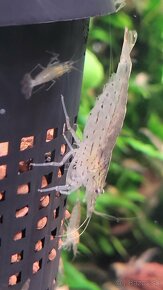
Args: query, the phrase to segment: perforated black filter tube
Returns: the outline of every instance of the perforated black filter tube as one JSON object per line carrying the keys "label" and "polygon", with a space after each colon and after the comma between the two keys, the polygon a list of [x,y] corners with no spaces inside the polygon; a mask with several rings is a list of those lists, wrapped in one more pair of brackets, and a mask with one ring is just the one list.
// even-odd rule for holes
{"label": "perforated black filter tube", "polygon": [[[79,20],[59,23],[12,27],[6,27],[0,28],[0,37],[1,41],[0,50],[0,157],[0,270],[0,289],[20,289],[25,281],[29,278],[31,279],[30,290],[48,290],[55,289],[52,285],[57,273],[59,255],[58,246],[58,238],[54,237],[58,235],[65,207],[65,197],[52,192],[42,194],[37,191],[42,186],[51,187],[57,184],[65,184],[65,168],[41,167],[33,168],[29,165],[31,161],[37,162],[60,161],[68,149],[62,135],[65,119],[61,104],[61,93],[64,97],[67,109],[71,117],[72,125],[76,119],[79,102],[84,55],[88,26],[88,20]],[[21,92],[21,83],[23,76],[38,64],[46,66],[52,56],[47,51],[59,53],[60,62],[72,59],[77,61],[73,70],[57,80],[55,84],[47,91],[49,84],[32,95],[31,99],[27,100]],[[37,69],[32,74],[38,73]],[[13,286],[8,285],[17,283]]]}
{"label": "perforated black filter tube", "polygon": [[[55,0],[42,1],[38,0],[21,1],[16,0],[11,5],[9,0],[1,0],[0,5],[0,266],[0,290],[15,289],[21,290],[25,282],[30,278],[30,285],[28,290],[54,290],[58,267],[60,252],[58,251],[60,227],[64,214],[66,202],[66,197],[54,191],[45,193],[38,192],[38,188],[65,184],[65,168],[49,167],[37,167],[33,168],[29,165],[32,161],[37,163],[61,160],[68,150],[67,146],[62,134],[65,120],[61,103],[61,93],[64,97],[67,109],[72,125],[75,122],[78,110],[85,50],[88,31],[88,19],[57,22],[52,21],[81,18],[113,12],[114,8],[111,0],[81,0],[76,6],[76,0],[65,1]],[[22,80],[25,74],[30,72],[33,78],[40,72],[39,64],[45,68],[53,57],[53,53],[58,53],[60,62],[73,60],[75,68],[56,80],[55,84],[49,88],[49,83],[37,91],[33,90],[32,97],[27,101],[22,93]],[[72,141],[70,134],[66,133],[70,141]]]}

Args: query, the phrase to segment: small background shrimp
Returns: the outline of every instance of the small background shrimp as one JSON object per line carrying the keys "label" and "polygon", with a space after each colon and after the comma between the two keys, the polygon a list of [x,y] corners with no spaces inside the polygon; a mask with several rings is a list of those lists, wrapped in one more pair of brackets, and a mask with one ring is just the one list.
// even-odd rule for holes
{"label": "small background shrimp", "polygon": [[[79,236],[80,238],[79,230],[80,226],[81,210],[80,202],[77,202],[74,206],[72,210],[70,219],[68,224],[66,233],[64,241],[62,245],[62,249],[63,248],[70,250],[71,248],[72,247],[74,255],[76,255],[77,251],[77,246],[79,242]],[[64,238],[64,235],[63,236]]]}
{"label": "small background shrimp", "polygon": [[[81,206],[80,201],[77,201],[73,207],[72,210],[71,215],[69,219],[68,225],[66,227],[65,233],[56,237],[63,239],[60,247],[58,248],[63,248],[69,250],[72,248],[74,256],[76,256],[77,252],[77,248],[80,240],[80,236],[84,233],[89,224],[90,220],[90,218],[86,218],[80,225],[81,217]],[[79,231],[84,225],[84,229],[80,232]]]}
{"label": "small background shrimp", "polygon": [[[22,92],[26,99],[29,99],[32,95],[33,88],[40,85],[44,85],[46,83],[51,82],[51,84],[48,88],[47,90],[49,90],[53,85],[56,81],[56,79],[60,78],[62,76],[66,73],[68,73],[73,69],[75,69],[74,65],[76,61],[71,60],[63,62],[59,62],[58,58],[58,54],[53,54],[53,56],[47,66],[45,67],[40,64],[37,64],[35,68],[29,73],[25,74],[21,83],[22,87]],[[41,68],[41,72],[37,74],[34,78],[31,77],[31,73],[37,68]]]}

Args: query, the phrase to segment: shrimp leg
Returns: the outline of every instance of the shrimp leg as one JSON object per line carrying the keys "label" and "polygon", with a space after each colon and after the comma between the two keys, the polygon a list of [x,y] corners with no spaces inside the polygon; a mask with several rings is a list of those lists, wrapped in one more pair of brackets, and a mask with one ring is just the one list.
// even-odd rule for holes
{"label": "shrimp leg", "polygon": [[59,58],[59,54],[49,51],[45,51],[49,54],[52,55],[52,58],[51,58],[49,63],[48,63],[47,67],[53,66],[55,64],[59,63],[58,56]]}
{"label": "shrimp leg", "polygon": [[63,132],[63,136],[67,144],[71,151],[73,151],[74,150],[71,144],[65,134]]}
{"label": "shrimp leg", "polygon": [[63,158],[60,162],[56,162],[42,163],[30,163],[30,165],[35,167],[44,166],[51,166],[60,167],[64,165],[68,159],[68,158],[74,154],[74,152],[73,152],[74,150],[71,151],[69,151]]}
{"label": "shrimp leg", "polygon": [[81,185],[82,184],[79,184],[75,186],[72,185],[72,186],[68,184],[64,185],[56,186],[52,187],[43,189],[38,189],[39,192],[49,192],[54,190],[60,192],[61,194],[68,195],[72,192],[76,191]]}
{"label": "shrimp leg", "polygon": [[69,130],[77,145],[79,146],[81,141],[79,139],[76,134],[76,133],[73,128],[72,128],[70,124],[70,120],[68,115],[64,101],[64,98],[62,94],[61,96],[61,100],[63,109],[65,116],[67,129]]}
{"label": "shrimp leg", "polygon": [[39,63],[30,71],[30,74],[36,70],[37,68],[41,68],[39,69],[44,70],[46,68]]}
{"label": "shrimp leg", "polygon": [[71,191],[70,190],[69,191],[70,187],[69,185],[62,185],[60,186],[56,186],[49,188],[42,189],[38,189],[39,192],[45,192],[54,191],[52,190],[58,191],[62,194],[69,195]]}
{"label": "shrimp leg", "polygon": [[53,85],[54,85],[56,81],[54,80],[50,81],[52,82],[50,86],[45,90],[48,91],[49,91]]}
{"label": "shrimp leg", "polygon": [[64,123],[63,129],[63,133],[62,133],[65,140],[70,150],[73,151],[74,149],[72,145],[66,136],[65,133],[66,124]]}

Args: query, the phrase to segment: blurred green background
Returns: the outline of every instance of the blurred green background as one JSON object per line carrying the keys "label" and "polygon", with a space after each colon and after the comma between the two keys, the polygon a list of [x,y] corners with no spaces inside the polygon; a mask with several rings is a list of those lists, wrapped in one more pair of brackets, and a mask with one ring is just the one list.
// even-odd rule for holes
{"label": "blurred green background", "polygon": [[[127,2],[126,6],[120,11],[115,14],[91,19],[84,73],[82,93],[78,122],[78,133],[81,134],[89,113],[102,89],[112,72],[116,71],[119,60],[122,45],[124,30],[126,26],[130,29],[135,29],[138,33],[138,39],[132,54],[133,67],[130,80],[127,112],[123,128],[115,146],[105,188],[105,193],[97,199],[96,210],[118,217],[122,217],[125,219],[118,222],[94,215],[86,231],[81,237],[77,255],[74,260],[72,252],[63,251],[63,269],[61,269],[60,280],[71,289],[85,289],[90,290],[107,289],[113,290],[111,264],[115,262],[127,262],[133,255],[138,256],[151,247],[163,248],[163,130],[163,2],[158,0],[133,0]],[[69,199],[68,205],[70,209],[75,201],[77,193],[73,193]],[[156,261],[163,262],[163,255],[159,255]],[[82,211],[82,219],[84,219],[86,211],[83,206]]]}

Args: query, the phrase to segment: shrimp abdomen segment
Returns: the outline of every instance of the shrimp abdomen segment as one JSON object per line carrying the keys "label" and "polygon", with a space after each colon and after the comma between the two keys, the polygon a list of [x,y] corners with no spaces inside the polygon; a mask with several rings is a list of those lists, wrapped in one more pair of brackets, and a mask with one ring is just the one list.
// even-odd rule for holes
{"label": "shrimp abdomen segment", "polygon": [[33,85],[33,81],[29,73],[26,73],[24,76],[24,77],[21,83],[22,85],[22,92],[27,100],[28,99],[31,97],[32,93]]}

